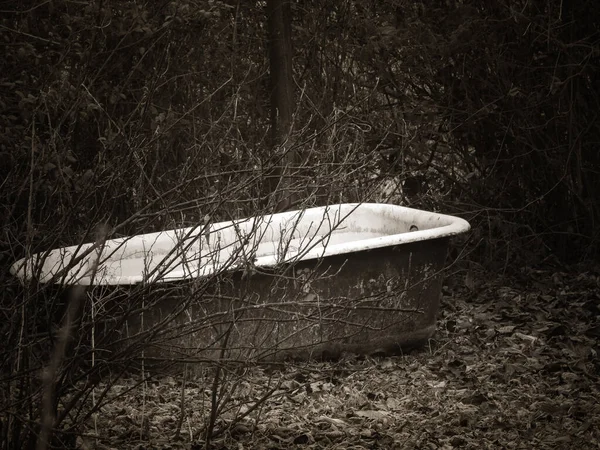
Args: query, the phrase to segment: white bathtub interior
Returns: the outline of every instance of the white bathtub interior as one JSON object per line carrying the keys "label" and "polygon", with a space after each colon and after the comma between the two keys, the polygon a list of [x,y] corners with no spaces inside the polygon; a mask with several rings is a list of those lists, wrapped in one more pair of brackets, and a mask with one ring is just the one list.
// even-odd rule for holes
{"label": "white bathtub interior", "polygon": [[[392,205],[368,204],[342,204],[250,218],[241,220],[215,223],[207,227],[201,226],[146,234],[106,241],[101,252],[97,249],[90,250],[94,243],[57,249],[13,264],[12,273],[23,279],[31,277],[35,261],[43,260],[43,266],[36,272],[40,282],[60,282],[66,284],[131,284],[146,281],[173,281],[188,278],[207,276],[221,270],[237,270],[251,265],[267,267],[299,259],[309,259],[358,251],[457,234],[467,230],[469,224],[459,218]],[[72,265],[73,257],[89,252],[80,262]],[[92,269],[97,261],[97,270]],[[62,271],[64,276],[56,278]]]}

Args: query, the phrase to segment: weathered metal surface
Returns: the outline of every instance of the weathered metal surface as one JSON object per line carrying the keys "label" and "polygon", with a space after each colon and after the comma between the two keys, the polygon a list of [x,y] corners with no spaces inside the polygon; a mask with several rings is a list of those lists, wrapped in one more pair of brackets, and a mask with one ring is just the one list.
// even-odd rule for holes
{"label": "weathered metal surface", "polygon": [[[441,238],[397,246],[328,257],[314,261],[302,261],[279,270],[257,271],[250,275],[238,272],[224,276],[204,294],[194,299],[187,309],[176,317],[170,326],[173,331],[162,335],[155,345],[147,349],[146,356],[169,357],[174,359],[215,358],[226,348],[225,357],[234,359],[268,360],[322,358],[337,358],[346,353],[358,354],[393,353],[423,345],[434,332],[448,238]],[[145,327],[150,328],[171,313],[176,302],[169,298],[160,301],[143,315]],[[130,332],[138,332],[140,321],[131,324]]]}

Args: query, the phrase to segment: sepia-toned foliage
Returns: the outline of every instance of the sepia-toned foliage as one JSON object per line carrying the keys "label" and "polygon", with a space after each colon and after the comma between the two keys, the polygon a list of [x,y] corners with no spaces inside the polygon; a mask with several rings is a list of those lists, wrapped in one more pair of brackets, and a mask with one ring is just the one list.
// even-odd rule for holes
{"label": "sepia-toned foliage", "polygon": [[[273,179],[281,169],[282,157],[272,151],[268,43],[265,3],[215,0],[49,2],[3,1],[0,18],[0,179],[0,265],[2,269],[0,378],[7,387],[0,398],[0,435],[5,448],[25,448],[35,440],[41,419],[43,369],[52,361],[67,308],[77,302],[77,318],[56,369],[50,404],[55,411],[56,446],[67,445],[94,413],[86,404],[102,405],[95,388],[139,367],[128,363],[147,347],[146,334],[129,341],[123,351],[99,358],[90,337],[101,322],[106,335],[147,307],[145,286],[128,294],[125,307],[120,293],[111,294],[105,308],[98,311],[92,297],[45,285],[19,285],[7,270],[16,259],[56,247],[97,240],[98,230],[109,238],[271,213],[280,199]],[[342,202],[392,202],[460,215],[470,220],[474,229],[466,244],[470,263],[491,270],[509,271],[550,261],[583,261],[597,258],[599,245],[600,154],[595,147],[600,135],[598,116],[600,72],[598,14],[593,2],[504,0],[491,2],[420,0],[301,2],[291,2],[294,91],[292,150],[299,158],[285,187],[297,200],[296,208]],[[207,284],[199,283],[181,295],[182,307],[205,294]],[[215,390],[223,380],[221,368],[214,368]],[[211,424],[215,425],[219,402],[214,397]]]}

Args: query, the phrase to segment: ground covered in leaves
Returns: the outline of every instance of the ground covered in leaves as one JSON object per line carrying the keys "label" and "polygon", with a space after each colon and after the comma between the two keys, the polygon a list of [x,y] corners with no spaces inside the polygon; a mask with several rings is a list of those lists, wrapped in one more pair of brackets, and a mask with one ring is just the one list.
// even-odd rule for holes
{"label": "ground covered in leaves", "polygon": [[[161,378],[137,385],[134,379],[118,381],[109,395],[118,396],[95,415],[79,444],[84,448],[147,449],[204,449],[207,427],[212,429],[211,449],[282,449],[295,448],[318,449],[479,449],[490,448],[517,449],[585,449],[600,448],[600,270],[526,270],[519,276],[507,277],[471,276],[444,288],[438,332],[428,347],[402,356],[374,358],[347,358],[338,362],[298,364],[275,368],[246,368],[224,373],[215,385],[213,371]],[[220,400],[220,409],[211,422],[211,401]]]}

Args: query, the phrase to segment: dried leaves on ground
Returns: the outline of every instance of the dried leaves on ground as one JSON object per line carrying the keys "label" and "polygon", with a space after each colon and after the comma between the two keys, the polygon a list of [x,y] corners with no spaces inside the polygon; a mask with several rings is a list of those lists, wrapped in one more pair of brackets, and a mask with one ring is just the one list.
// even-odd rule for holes
{"label": "dried leaves on ground", "polygon": [[[220,406],[214,422],[211,449],[293,448],[320,449],[473,449],[492,448],[515,449],[600,449],[600,270],[526,270],[518,277],[469,277],[468,288],[460,279],[445,287],[437,334],[428,347],[406,355],[376,358],[349,357],[337,362],[292,364],[277,368],[255,367],[223,372],[217,398]],[[213,393],[212,371],[194,371],[186,376],[172,376],[136,385],[134,379],[118,381],[109,395],[121,395],[100,409],[79,441],[83,448],[148,449],[204,449]]]}

